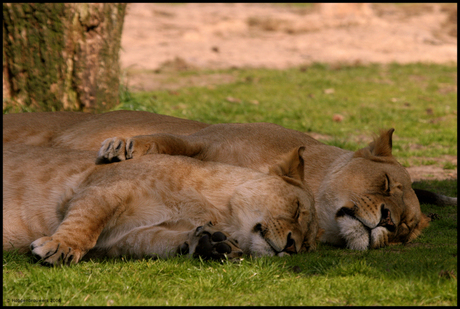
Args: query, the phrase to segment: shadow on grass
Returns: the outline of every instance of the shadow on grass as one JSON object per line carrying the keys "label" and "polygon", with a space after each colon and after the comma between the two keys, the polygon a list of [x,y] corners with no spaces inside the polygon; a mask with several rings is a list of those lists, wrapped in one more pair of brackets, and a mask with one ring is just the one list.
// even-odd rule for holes
{"label": "shadow on grass", "polygon": [[440,194],[452,197],[457,197],[457,181],[458,180],[455,179],[451,180],[423,180],[415,182],[412,185],[413,188],[421,189],[431,191]]}

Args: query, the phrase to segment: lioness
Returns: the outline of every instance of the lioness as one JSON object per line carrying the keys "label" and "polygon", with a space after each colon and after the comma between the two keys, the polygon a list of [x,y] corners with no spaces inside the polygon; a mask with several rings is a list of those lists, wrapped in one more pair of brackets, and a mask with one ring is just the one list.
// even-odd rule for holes
{"label": "lioness", "polygon": [[255,170],[214,162],[205,162],[183,156],[147,155],[139,159],[107,165],[94,165],[95,152],[11,144],[3,150],[3,250],[18,249],[21,253],[30,250],[47,264],[76,263],[92,248],[108,256],[124,255],[168,257],[179,252],[206,258],[221,258],[226,254],[231,258],[246,253],[257,256],[270,255],[282,255],[315,249],[318,227],[313,195],[304,184],[302,152],[304,148],[299,146],[285,155],[264,174]]}
{"label": "lioness", "polygon": [[[164,133],[132,137],[127,139],[119,137],[109,138],[103,142],[98,153],[97,163],[115,162],[135,158],[151,153],[165,153],[175,155],[185,155],[207,161],[218,161],[241,166],[245,166],[265,172],[278,153],[294,145],[308,145],[304,153],[306,182],[314,193],[320,228],[324,229],[324,233],[319,240],[359,250],[382,247],[392,243],[408,242],[417,237],[428,224],[430,219],[421,213],[419,201],[411,187],[410,176],[391,154],[393,129],[383,132],[367,147],[354,152],[324,145],[299,132],[293,132],[282,139],[282,143],[278,140],[273,140],[271,135],[279,130],[282,135],[286,129],[272,124],[256,124],[232,124],[214,125],[187,136],[173,135]],[[245,153],[244,149],[250,149],[250,154]]]}
{"label": "lioness", "polygon": [[[209,161],[218,161],[251,168],[265,172],[279,154],[302,145],[306,147],[304,153],[306,181],[315,196],[320,223],[326,230],[320,240],[338,244],[342,244],[354,249],[378,248],[392,242],[405,242],[414,239],[428,223],[429,219],[421,213],[418,200],[412,189],[409,175],[391,154],[393,130],[383,132],[370,146],[354,152],[323,144],[303,133],[267,123],[209,125],[194,121],[145,112],[127,111],[118,111],[96,115],[64,112],[4,115],[4,143],[22,143],[74,149],[100,149],[98,163],[109,162],[127,159],[149,153],[181,154]],[[111,137],[101,147],[100,142]],[[441,202],[450,201],[443,198]]]}

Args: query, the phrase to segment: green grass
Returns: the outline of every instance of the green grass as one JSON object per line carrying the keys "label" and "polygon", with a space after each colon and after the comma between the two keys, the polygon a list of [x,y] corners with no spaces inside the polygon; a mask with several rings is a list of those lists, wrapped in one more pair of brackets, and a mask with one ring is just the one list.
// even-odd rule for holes
{"label": "green grass", "polygon": [[446,162],[443,167],[445,169],[450,169],[448,170],[452,169],[456,169],[457,167],[458,166],[450,162]]}
{"label": "green grass", "polygon": [[[394,155],[401,159],[416,156],[432,157],[457,154],[457,66],[431,64],[348,66],[315,64],[311,66],[284,70],[250,69],[245,70],[201,71],[179,73],[172,77],[177,80],[192,75],[199,76],[218,73],[236,76],[234,82],[211,87],[193,87],[183,88],[177,91],[160,91],[128,93],[117,109],[144,110],[211,123],[232,122],[270,122],[305,132],[313,132],[332,136],[332,140],[324,140],[325,143],[355,150],[366,145],[371,141],[371,135],[381,128],[395,128],[394,139]],[[340,123],[332,119],[336,113],[344,117]]]}
{"label": "green grass", "polygon": [[[240,263],[222,262],[205,262],[180,257],[167,260],[127,260],[122,258],[84,261],[75,266],[48,268],[35,263],[31,257],[8,252],[3,252],[3,305],[281,305],[457,305],[457,208],[422,205],[422,211],[433,218],[430,225],[414,243],[363,252],[353,251],[320,244],[317,252],[282,258],[245,259]],[[457,154],[457,122],[456,65],[409,65],[333,66],[316,64],[312,66],[281,71],[260,69],[186,72],[171,76],[171,81],[187,77],[219,73],[234,75],[235,82],[211,87],[187,87],[176,91],[132,92],[122,91],[120,109],[144,110],[212,123],[265,121],[306,132],[321,133],[335,138],[323,142],[353,150],[365,145],[369,140],[361,136],[367,136],[381,128],[396,127],[393,144],[396,157],[406,159],[414,156],[425,157],[416,164],[433,164],[431,157]],[[430,190],[451,196],[457,196],[457,180],[449,181],[424,181],[413,184],[417,188]],[[333,114],[342,114],[344,118],[342,122],[333,122]],[[453,163],[442,163],[446,169],[457,168]],[[325,93],[325,89],[334,89],[333,93]]]}
{"label": "green grass", "polygon": [[[35,264],[31,257],[4,252],[3,261],[3,305],[208,305],[411,305],[457,305],[457,207],[442,208],[429,205],[422,205],[423,213],[436,215],[430,226],[413,243],[364,252],[338,248],[321,243],[316,252],[281,258],[277,257],[253,259],[247,256],[241,263],[223,262],[206,262],[179,257],[167,260],[142,260],[108,259],[84,261],[74,266],[50,268]],[[440,190],[446,194],[456,195],[457,181],[430,182],[417,183],[419,188]],[[30,301],[18,303],[18,299]],[[55,304],[50,300],[59,300]]]}

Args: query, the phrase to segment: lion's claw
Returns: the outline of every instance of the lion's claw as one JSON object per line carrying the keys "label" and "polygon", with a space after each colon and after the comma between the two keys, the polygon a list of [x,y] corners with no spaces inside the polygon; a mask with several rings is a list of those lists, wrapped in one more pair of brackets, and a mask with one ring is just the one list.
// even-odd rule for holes
{"label": "lion's claw", "polygon": [[200,257],[205,260],[210,259],[215,259],[219,260],[227,257],[230,259],[242,257],[243,251],[238,246],[236,241],[226,235],[222,232],[213,227],[211,223],[205,225],[197,228],[192,238],[190,247],[192,256],[196,258]]}
{"label": "lion's claw", "polygon": [[31,243],[30,248],[33,255],[44,264],[49,265],[58,265],[64,263],[64,264],[77,263],[79,259],[83,256],[83,253],[79,250],[74,249],[67,245],[63,242],[52,238],[53,237],[43,237],[38,239]]}
{"label": "lion's claw", "polygon": [[129,139],[125,140],[124,138],[115,137],[109,138],[103,141],[97,155],[96,164],[102,164],[123,161],[132,158],[132,148],[133,150],[132,141]]}

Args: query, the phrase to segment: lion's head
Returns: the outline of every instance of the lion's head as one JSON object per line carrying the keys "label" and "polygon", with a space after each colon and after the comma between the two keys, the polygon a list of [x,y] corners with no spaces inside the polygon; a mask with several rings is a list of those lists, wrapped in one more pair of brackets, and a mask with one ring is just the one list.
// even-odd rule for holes
{"label": "lion's head", "polygon": [[331,168],[325,181],[319,190],[319,194],[317,198],[317,207],[320,226],[324,228],[325,232],[321,240],[335,244],[344,245],[351,249],[363,250],[371,248],[379,248],[392,243],[408,242],[417,237],[423,228],[427,227],[429,220],[421,211],[419,202],[411,186],[410,176],[404,168],[392,155],[392,136],[394,129],[382,132],[369,146],[352,153],[343,154]]}
{"label": "lion's head", "polygon": [[304,168],[302,154],[304,147],[298,147],[284,157],[282,163],[274,165],[270,168],[269,175],[258,179],[252,179],[237,187],[230,201],[232,226],[239,226],[240,230],[229,232],[233,237],[239,241],[239,246],[244,252],[260,256],[266,255],[271,256],[276,255],[281,256],[287,254],[305,251],[311,251],[316,249],[316,238],[318,231],[318,226],[313,194],[305,184],[303,177]]}

